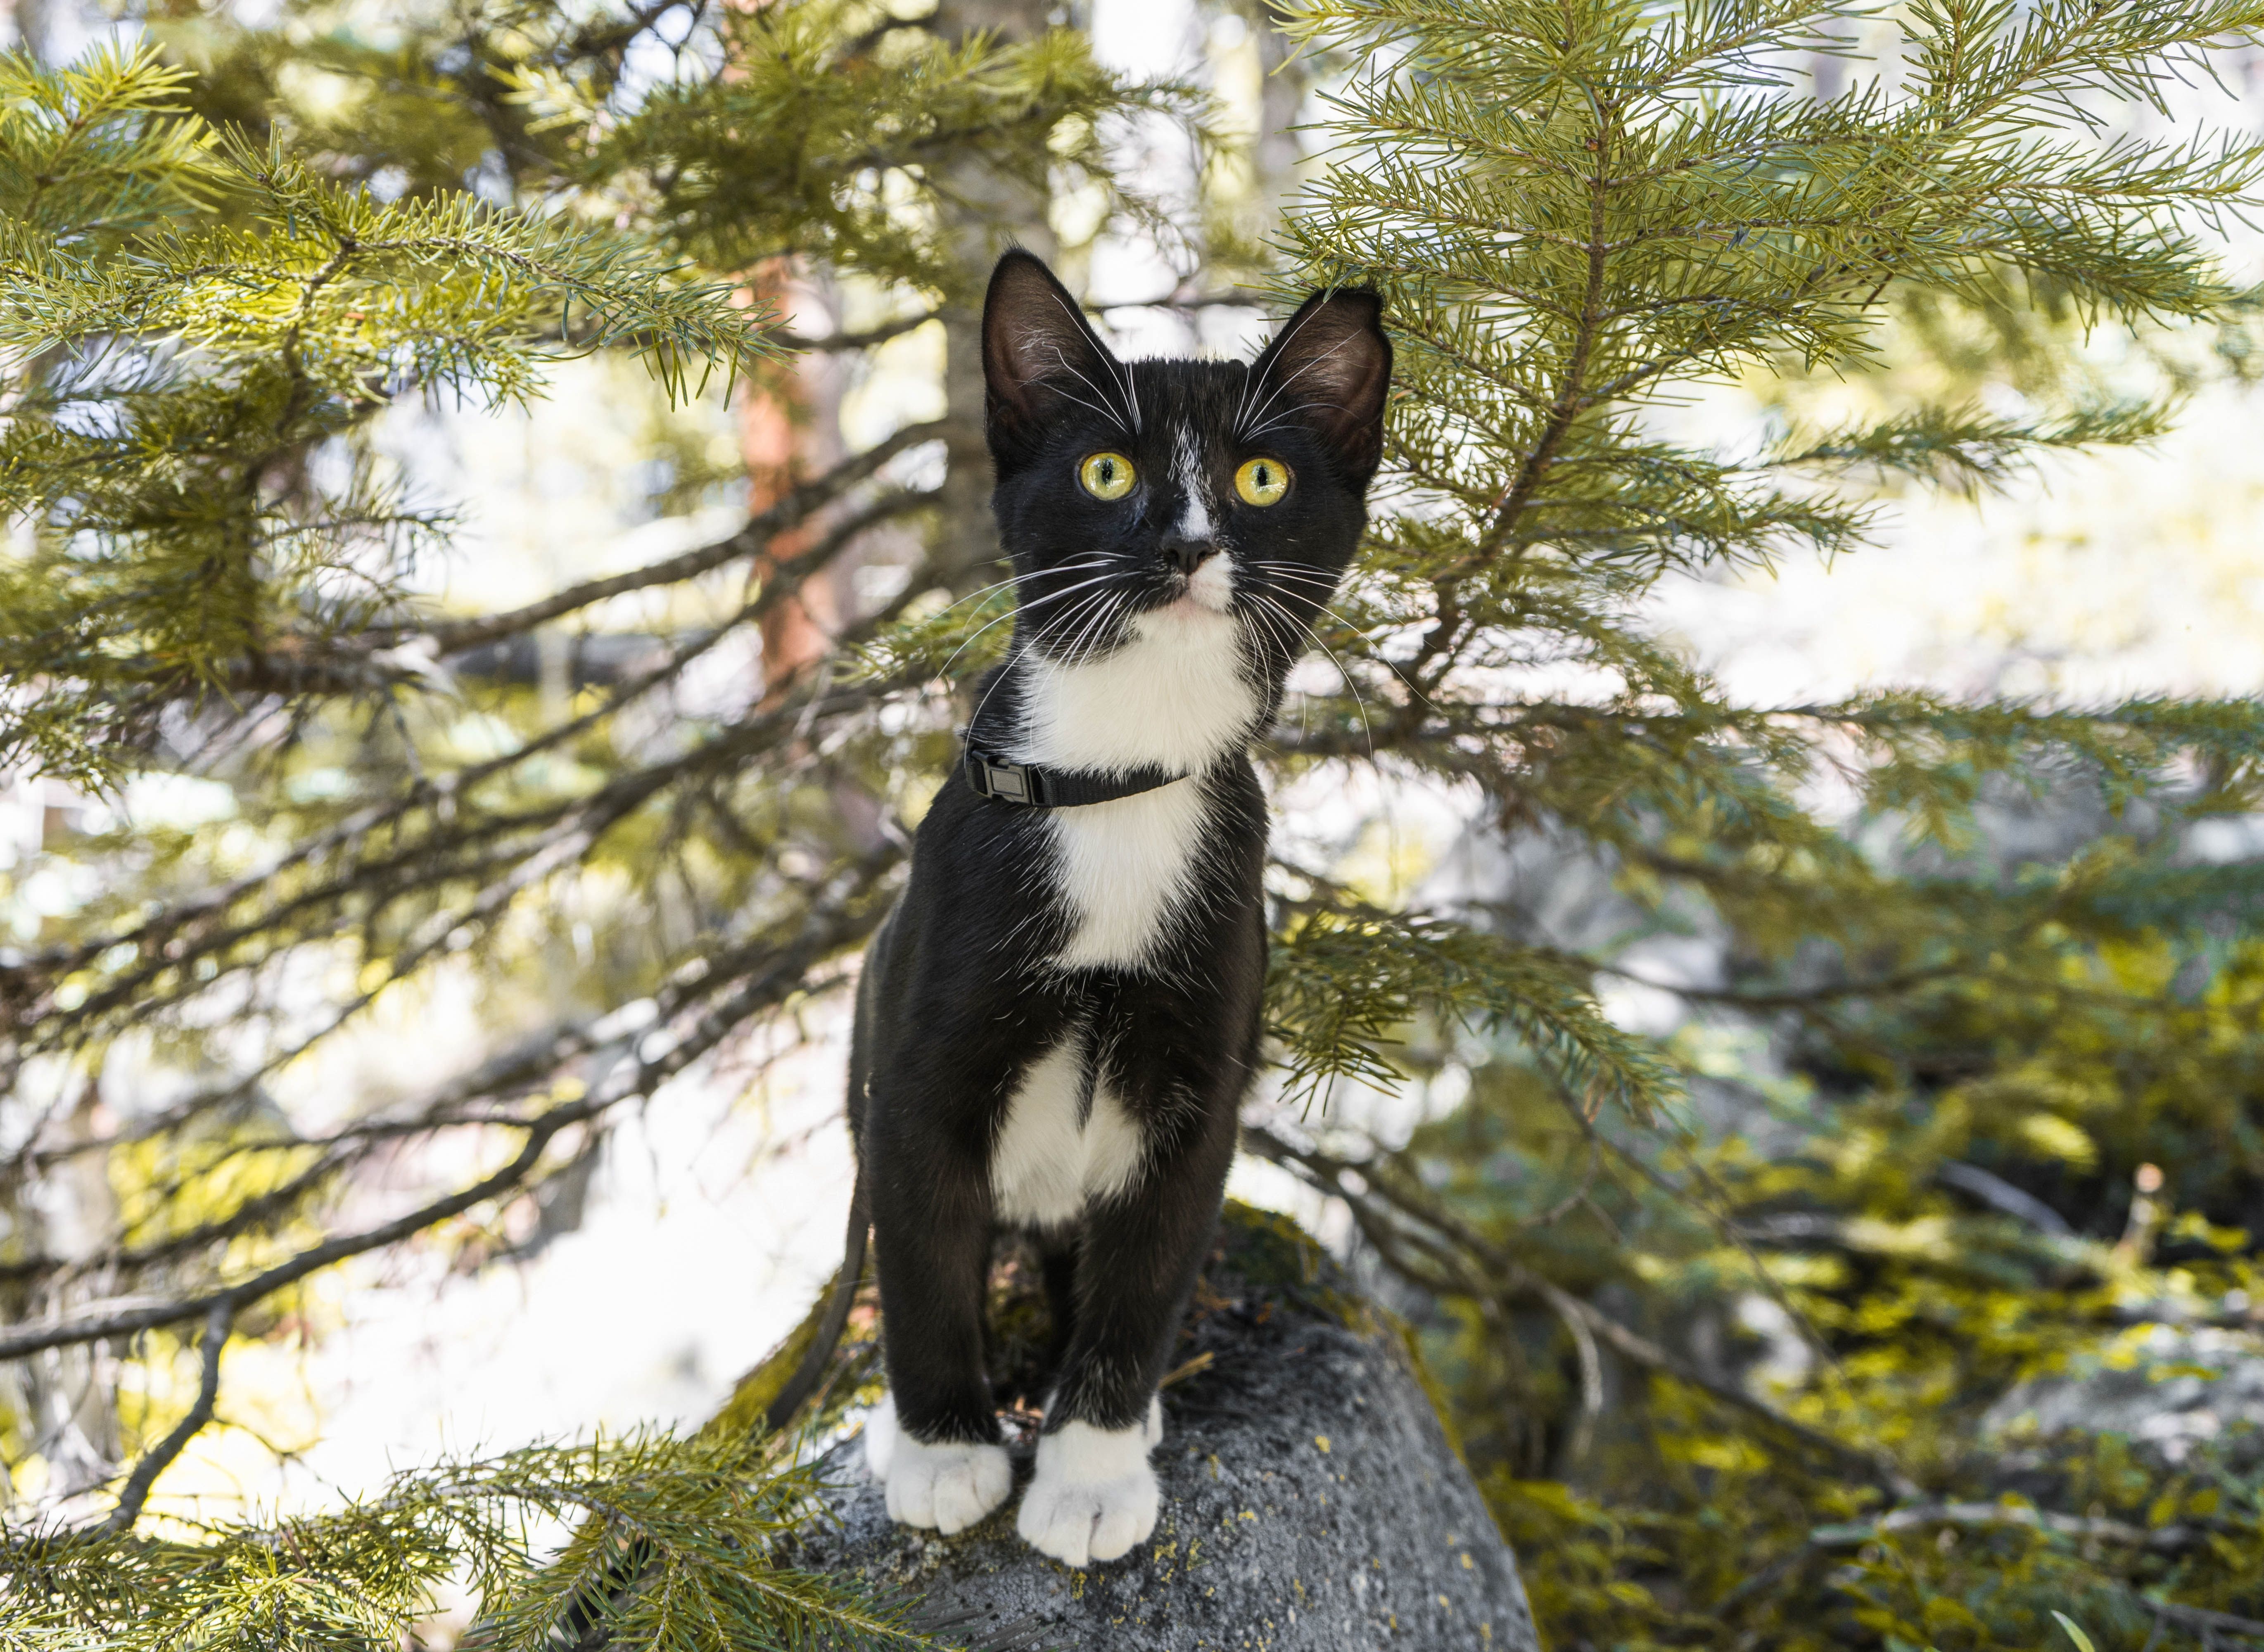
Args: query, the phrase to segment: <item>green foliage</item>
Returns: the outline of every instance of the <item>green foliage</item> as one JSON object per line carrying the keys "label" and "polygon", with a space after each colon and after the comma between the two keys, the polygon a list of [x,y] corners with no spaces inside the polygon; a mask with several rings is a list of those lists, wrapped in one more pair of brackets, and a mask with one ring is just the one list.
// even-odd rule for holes
{"label": "green foliage", "polygon": [[[309,4],[259,29],[214,14],[159,24],[161,48],[6,71],[0,487],[15,533],[0,566],[0,763],[97,793],[34,857],[0,866],[0,1085],[9,1097],[0,1186],[1,1501],[29,1489],[57,1525],[11,1505],[0,1556],[0,1633],[51,1644],[232,1642],[256,1623],[295,1641],[397,1641],[441,1579],[468,1580],[491,1641],[533,1645],[570,1600],[612,1619],[622,1641],[675,1645],[877,1644],[911,1639],[899,1611],[773,1562],[777,1540],[808,1514],[809,1473],[740,1428],[441,1466],[331,1515],[188,1521],[164,1476],[198,1436],[243,1429],[240,1352],[323,1316],[308,1274],[414,1239],[470,1269],[513,1248],[512,1228],[628,1105],[832,987],[885,909],[903,851],[842,806],[941,756],[935,730],[882,736],[877,714],[928,691],[911,656],[854,680],[751,657],[749,644],[875,525],[932,522],[936,494],[889,464],[943,430],[917,425],[795,487],[734,535],[507,612],[451,612],[433,596],[459,518],[403,485],[388,454],[388,414],[526,405],[579,356],[640,363],[660,399],[706,397],[708,428],[646,491],[662,505],[708,505],[745,478],[709,459],[722,393],[778,353],[767,305],[790,257],[816,258],[878,327],[813,342],[845,354],[913,329],[979,279],[998,226],[974,221],[970,183],[1092,185],[1088,231],[1159,214],[1113,170],[1113,134],[1135,116],[1197,117],[1198,97],[1106,74],[1073,30],[1003,42],[817,0],[751,11],[562,9],[508,1],[388,16]],[[96,1228],[134,1322],[89,1416],[117,1403],[116,1368],[147,1377],[91,1482],[77,1480],[39,1418],[84,1343],[88,1273],[55,1250],[41,1203],[52,1176],[101,1190]],[[305,1073],[368,1027],[468,992],[497,1047],[316,1120],[299,1105]],[[189,1079],[166,1110],[50,1157],[25,1139],[70,1113],[42,1088],[109,1084],[124,1047]],[[844,627],[845,657],[906,612],[951,612],[951,575],[915,564],[900,595]],[[580,650],[613,641],[625,596],[664,631],[584,682]],[[355,1193],[379,1165],[438,1182],[369,1227]],[[128,812],[170,777],[208,815],[158,824]],[[72,891],[62,913],[32,912],[25,891],[60,867]],[[749,691],[686,700],[703,661]],[[568,656],[562,686],[518,660]],[[792,400],[792,376],[762,372],[763,393]],[[60,1364],[20,1346],[55,1337]]]}
{"label": "green foliage", "polygon": [[149,51],[125,52],[112,47],[61,71],[48,70],[18,52],[0,58],[0,192],[12,257],[37,257],[47,239],[116,243],[193,204],[211,173],[200,127],[176,118],[187,75],[160,65]]}
{"label": "green foliage", "polygon": [[[561,351],[632,343],[672,395],[691,395],[720,364],[726,379],[765,352],[758,313],[734,304],[727,285],[692,279],[644,242],[585,223],[497,210],[461,192],[390,202],[327,181],[281,150],[212,134],[182,107],[182,75],[144,47],[51,76],[18,57],[1,69],[0,187],[11,180],[0,256],[10,293],[0,322],[11,417],[0,445],[0,510],[33,525],[36,548],[0,566],[0,759],[94,784],[115,782],[168,706],[377,673],[354,639],[399,617],[402,574],[446,526],[445,516],[405,504],[352,447],[333,481],[306,460],[407,393],[525,399]],[[214,202],[229,206],[233,222],[206,221]]]}
{"label": "green foliage", "polygon": [[[1397,1264],[1440,1294],[1426,1346],[1466,1447],[1558,1644],[1702,1644],[2035,1646],[2063,1607],[2113,1646],[2139,1646],[2155,1625],[2145,1598],[2250,1616],[2264,1518],[2264,1461],[2239,1431],[2173,1465],[2115,1435],[2055,1440],[2006,1467],[2015,1441],[1984,1433],[1983,1416],[2017,1380],[2086,1359],[2128,1364],[2156,1323],[2177,1324],[2257,1284],[2248,1218],[2211,1224],[2210,1208],[2253,1208],[2257,1070],[2253,945],[2200,1002],[2177,1006],[2157,996],[2175,960],[2159,943],[2064,955],[2092,962],[2085,1016],[1968,982],[1940,991],[1965,1011],[1959,1083],[1927,1076],[1948,1046],[1854,1015],[1838,1055],[1895,1051],[1911,1064],[1889,1081],[1861,1085],[1842,1066],[1838,1091],[1752,1070],[1760,1046],[1694,1026],[1676,1049],[1689,1081],[1716,1108],[1745,1089],[1767,1103],[1741,1133],[1652,1137],[1556,1104],[1547,1077],[1514,1056],[1478,1067],[1462,1106],[1361,1169],[1376,1197],[1412,1221],[1377,1229],[1385,1244],[1428,1243]],[[1438,1268],[1436,1247],[1455,1236],[1657,1328],[1745,1345],[1746,1381],[1801,1424],[1885,1447],[1926,1489],[1901,1507],[1667,1373],[1655,1371],[1582,1430],[1578,1373],[1548,1310],[1487,1300]],[[2175,1165],[2180,1219],[2162,1219],[2160,1251],[2040,1228],[1963,1196],[1944,1167],[1990,1165],[2067,1210],[2108,1208],[2141,1162]],[[1774,1303],[1775,1341],[1803,1322],[1816,1346],[1777,1349],[1773,1376],[1752,1369],[1752,1308]],[[1978,1053],[1969,1040],[1985,1025],[2003,1042]]]}
{"label": "green foliage", "polygon": [[[2171,1464],[2088,1436],[2017,1472],[1981,1419],[2013,1386],[2154,1322],[2217,1315],[2253,1286],[2260,1148],[2254,862],[2197,857],[2189,829],[2257,808],[2260,722],[2254,700],[2071,706],[1878,691],[1835,705],[1742,706],[1658,643],[1642,597],[1665,573],[1860,550],[1882,488],[1991,489],[2043,456],[2151,440],[2174,419],[2180,378],[2134,400],[2057,369],[2074,324],[2149,337],[2246,324],[2210,226],[2254,204],[2264,149],[2240,135],[2134,136],[2116,121],[2264,24],[2253,4],[1783,6],[1317,0],[1291,18],[1305,44],[1358,66],[1332,103],[1338,158],[1289,218],[1288,290],[1320,278],[1377,286],[1400,345],[1391,450],[1400,483],[1329,640],[1350,681],[1282,742],[1297,763],[1381,764],[1483,791],[1494,830],[1595,890],[1607,939],[1563,946],[1530,899],[1375,911],[1360,888],[1295,882],[1275,960],[1276,1029],[1295,1076],[1396,1083],[1456,1069],[1468,1094],[1399,1147],[1324,1114],[1267,1149],[1347,1203],[1385,1264],[1430,1301],[1421,1337],[1457,1434],[1520,1555],[1550,1645],[2037,1647],[2073,1620],[2102,1648],[2254,1627],[2261,1482],[2238,1451]],[[1658,1047],[1611,1027],[1587,1003],[1590,983],[1633,975],[1627,943],[1678,933],[1718,949],[1723,984],[1680,987],[1689,1019]],[[1724,383],[1748,388],[1779,421],[1767,440],[1719,444],[1676,418],[1677,402]],[[1865,384],[1869,417],[1803,424],[1816,388]],[[2011,373],[2035,393],[2021,417],[1984,410],[1980,386]],[[2144,1166],[2169,1166],[2176,1209],[2129,1191]],[[1847,89],[1810,95],[1826,62]]]}
{"label": "green foliage", "polygon": [[[1423,1231],[1491,1246],[1534,1274],[1610,1302],[1644,1325],[1709,1340],[1719,1361],[1803,1424],[1887,1449],[1926,1490],[1891,1530],[1888,1502],[1659,1370],[1600,1417],[1588,1417],[1560,1326],[1511,1283],[1499,1306],[1417,1254],[1398,1264],[1440,1299],[1428,1339],[1456,1422],[1555,1634],[1576,1643],[1651,1645],[1755,1634],[1774,1644],[1840,1644],[1877,1633],[1947,1648],[2031,1645],[2044,1606],[2079,1601],[2117,1644],[2139,1645],[2153,1624],[2138,1595],[2252,1616],[2264,1483],[2248,1437],[2169,1465],[2113,1435],[2058,1441],[2046,1469],[2007,1470],[1983,1417],[2017,1382],[2253,1294],[2257,1047],[2248,948],[2203,1004],[2178,1009],[2159,996],[2175,959],[2157,945],[2044,1003],[1966,983],[1952,994],[1966,1038],[1935,1045],[1889,1018],[1807,1011],[1836,1094],[1754,1070],[1695,1031],[1682,1051],[1694,1087],[1763,1117],[1734,1135],[1654,1142],[1554,1111],[1548,1085],[1514,1060],[1478,1071],[1469,1102],[1397,1154],[1361,1160],[1363,1175]],[[1953,1172],[1977,1164],[2047,1194],[2052,1208],[2101,1211],[2138,1238],[2063,1235],[1985,1208],[1977,1214]],[[1750,1311],[1776,1301],[1814,1344],[1773,1379],[1755,1370]],[[2156,1161],[2178,1166],[2178,1218],[2122,1216],[2117,1191]],[[2035,1498],[2068,1527],[2038,1527],[2016,1515]],[[2103,1541],[2080,1528],[2085,1519],[2113,1523]]]}
{"label": "green foliage", "polygon": [[933,1643],[904,1626],[904,1603],[773,1564],[773,1550],[805,1520],[820,1482],[765,1441],[744,1433],[729,1438],[642,1436],[567,1446],[537,1446],[395,1474],[381,1489],[335,1512],[214,1525],[161,1538],[47,1539],[11,1560],[19,1587],[0,1599],[0,1629],[11,1647],[157,1648],[403,1644],[452,1577],[469,1586],[483,1609],[465,1644],[496,1652],[533,1652],[555,1644],[570,1612],[619,1643],[688,1652],[816,1647],[873,1648]]}
{"label": "green foliage", "polygon": [[1201,94],[1176,82],[1129,83],[1099,65],[1081,33],[1057,27],[1019,43],[976,33],[953,41],[903,24],[863,0],[804,0],[803,4],[732,9],[724,15],[722,37],[737,72],[659,88],[633,115],[613,124],[568,82],[555,76],[529,83],[548,119],[592,132],[587,176],[649,179],[654,219],[677,243],[710,267],[744,268],[793,253],[811,256],[927,298],[975,301],[984,271],[961,246],[967,215],[1014,187],[1040,200],[1056,189],[1099,191],[1104,215],[1151,234],[1172,234],[1159,204],[1121,178],[1114,163],[1115,127],[1144,112],[1192,120],[1202,112]]}
{"label": "green foliage", "polygon": [[1341,1076],[1390,1085],[1401,1076],[1385,1054],[1395,1032],[1421,1016],[1474,1031],[1513,1037],[1542,1058],[1558,1084],[1597,1106],[1612,1102],[1644,1119],[1674,1090],[1673,1080],[1648,1047],[1599,1014],[1578,964],[1437,919],[1323,909],[1291,924],[1276,943],[1269,976],[1270,1032],[1282,1046],[1285,1093],[1310,1101],[1327,1078]]}

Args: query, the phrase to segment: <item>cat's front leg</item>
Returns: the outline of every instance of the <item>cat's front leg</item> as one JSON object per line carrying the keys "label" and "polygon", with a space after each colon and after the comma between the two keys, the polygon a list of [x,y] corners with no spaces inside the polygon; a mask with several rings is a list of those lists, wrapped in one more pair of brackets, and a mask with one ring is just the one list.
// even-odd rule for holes
{"label": "cat's front leg", "polygon": [[884,1484],[889,1516],[901,1523],[952,1535],[980,1522],[1005,1502],[1012,1489],[1011,1464],[1002,1446],[983,1359],[983,1308],[990,1230],[990,1204],[981,1162],[920,1119],[876,1110],[866,1148],[882,1313],[884,1356],[891,1391],[867,1423],[866,1453],[868,1469]]}
{"label": "cat's front leg", "polygon": [[1019,1510],[1016,1530],[1029,1545],[1073,1568],[1116,1559],[1150,1537],[1157,1521],[1161,1494],[1150,1456],[1163,1437],[1163,1421],[1157,1385],[1216,1222],[1232,1142],[1230,1113],[1223,1132],[1213,1128],[1182,1152],[1150,1160],[1138,1185],[1090,1212],[1077,1263],[1079,1315],[1040,1439],[1034,1475]]}

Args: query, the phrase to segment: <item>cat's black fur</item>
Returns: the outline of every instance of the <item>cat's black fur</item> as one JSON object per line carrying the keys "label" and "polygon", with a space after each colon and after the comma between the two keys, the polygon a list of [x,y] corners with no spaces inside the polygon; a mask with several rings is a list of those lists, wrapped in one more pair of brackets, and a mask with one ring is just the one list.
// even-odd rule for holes
{"label": "cat's black fur", "polygon": [[[934,1446],[993,1446],[1000,1438],[983,1361],[986,1269],[998,1226],[1033,1228],[1043,1257],[1061,1359],[1043,1433],[1078,1422],[1113,1438],[1142,1427],[1215,1221],[1260,1034],[1266,801],[1244,748],[1272,718],[1308,627],[1354,554],[1378,453],[1390,356],[1372,293],[1341,291],[1310,298],[1256,363],[1115,360],[1040,261],[1017,251],[994,272],[983,319],[995,511],[1020,608],[1009,658],[981,685],[971,738],[1020,759],[1120,772],[1144,760],[1187,775],[1161,793],[1058,811],[981,798],[955,770],[918,828],[909,888],[869,950],[860,989],[851,1069],[851,1115],[875,1250],[897,1437]],[[1025,1120],[1007,1141],[1014,1098],[1051,1054],[1074,1083],[1045,1092],[1074,1112],[1079,1165],[1106,1148],[1104,1170],[1080,1172],[1077,1210],[1027,1189],[1051,1186],[1040,1148],[1070,1140]],[[1100,450],[1129,457],[1140,478],[1128,497],[1106,503],[1079,482],[1079,463]],[[1293,482],[1278,504],[1252,506],[1236,496],[1237,467],[1259,455],[1287,464]],[[1176,854],[1185,872],[1143,931],[1139,857],[1168,868]],[[953,1530],[943,1493],[893,1495],[892,1513]],[[1075,1538],[1036,1536],[1026,1508],[1025,1536],[1077,1564],[1087,1558]],[[1089,1540],[1092,1559],[1117,1551],[1102,1496]],[[1201,606],[1220,596],[1219,554],[1233,582],[1223,612]],[[1072,876],[1063,845],[1075,830],[1085,871]],[[1219,676],[1219,656],[1239,650],[1239,669]]]}

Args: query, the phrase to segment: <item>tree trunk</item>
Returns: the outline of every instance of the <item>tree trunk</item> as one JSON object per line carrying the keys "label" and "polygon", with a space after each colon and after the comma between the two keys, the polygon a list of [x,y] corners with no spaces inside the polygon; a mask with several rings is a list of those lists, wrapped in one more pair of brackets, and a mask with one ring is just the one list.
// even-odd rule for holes
{"label": "tree trunk", "polygon": [[[988,504],[992,473],[983,433],[984,382],[981,356],[980,301],[990,267],[1009,246],[1020,245],[1050,261],[1056,250],[1048,216],[1049,199],[1026,180],[971,158],[947,161],[940,182],[945,196],[960,206],[945,208],[947,229],[964,273],[964,289],[947,297],[942,315],[946,335],[947,475],[937,511],[940,525],[932,554],[947,580],[964,586],[983,583],[997,575],[971,577],[998,556],[997,535]],[[941,0],[928,25],[940,39],[955,45],[979,33],[1009,43],[1032,40],[1046,32],[1052,0]]]}

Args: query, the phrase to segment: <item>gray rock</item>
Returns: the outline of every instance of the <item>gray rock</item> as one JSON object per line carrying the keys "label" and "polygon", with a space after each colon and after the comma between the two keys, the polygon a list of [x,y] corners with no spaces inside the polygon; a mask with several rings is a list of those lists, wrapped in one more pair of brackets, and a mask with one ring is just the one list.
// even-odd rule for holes
{"label": "gray rock", "polygon": [[2137,1336],[2120,1337],[2075,1359],[2067,1370],[2016,1385],[1984,1416],[1983,1431],[1993,1442],[2040,1455],[2052,1443],[2072,1434],[2122,1435],[2144,1455],[2169,1467],[2182,1464],[2199,1448],[2209,1447],[2243,1465],[2264,1460],[2264,1344],[2248,1333],[2207,1328],[2183,1330],[2158,1325]]}
{"label": "gray rock", "polygon": [[[1078,1573],[1033,1552],[1013,1534],[1013,1514],[1035,1442],[1027,1426],[1016,1446],[1018,1496],[976,1530],[948,1540],[892,1525],[853,1438],[834,1448],[831,1524],[803,1539],[798,1562],[917,1596],[921,1620],[977,1647],[1120,1652],[1371,1648],[1537,1652],[1538,1644],[1514,1562],[1441,1428],[1392,1326],[1361,1300],[1317,1246],[1283,1220],[1232,1206],[1179,1351],[1185,1376],[1165,1389],[1165,1441],[1155,1455],[1165,1506],[1152,1540],[1124,1559]],[[1002,1396],[1022,1391],[1034,1301],[1008,1274],[996,1374]]]}

